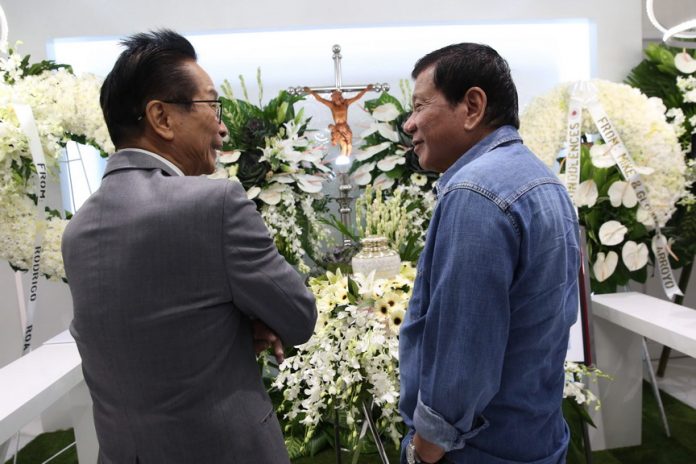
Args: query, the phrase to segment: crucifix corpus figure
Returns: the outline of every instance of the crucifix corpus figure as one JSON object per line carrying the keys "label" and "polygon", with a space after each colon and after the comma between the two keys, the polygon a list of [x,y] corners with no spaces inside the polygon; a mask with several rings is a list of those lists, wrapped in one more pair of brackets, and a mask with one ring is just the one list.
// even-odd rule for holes
{"label": "crucifix corpus figure", "polygon": [[322,97],[315,91],[308,87],[304,87],[304,91],[312,95],[319,101],[331,109],[334,123],[329,125],[331,132],[331,139],[332,145],[340,145],[342,156],[349,156],[352,150],[352,131],[347,121],[348,109],[349,105],[358,100],[368,91],[375,87],[371,84],[362,90],[355,96],[348,99],[344,98],[341,90],[332,90],[330,100]]}
{"label": "crucifix corpus figure", "polygon": [[[331,132],[331,141],[334,146],[339,145],[342,159],[346,162],[352,150],[352,131],[348,123],[348,107],[354,102],[363,97],[365,93],[372,90],[379,91],[386,91],[390,89],[387,83],[378,84],[342,86],[341,79],[341,49],[340,45],[333,45],[333,56],[335,75],[335,86],[319,87],[291,87],[288,93],[295,94],[307,93],[313,95],[317,100],[331,109],[334,123],[329,125]],[[343,92],[360,92],[356,95],[347,99],[343,97]],[[322,98],[321,93],[330,94],[330,99]]]}

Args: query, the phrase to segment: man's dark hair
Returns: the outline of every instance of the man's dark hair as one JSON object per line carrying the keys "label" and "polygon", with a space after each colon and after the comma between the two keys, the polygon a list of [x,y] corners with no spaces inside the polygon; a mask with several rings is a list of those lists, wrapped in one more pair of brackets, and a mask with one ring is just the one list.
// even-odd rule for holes
{"label": "man's dark hair", "polygon": [[434,66],[434,87],[442,92],[449,104],[453,106],[461,102],[468,90],[473,87],[480,87],[488,97],[483,122],[487,125],[498,128],[503,125],[511,125],[519,129],[518,104],[518,97],[508,64],[494,49],[486,45],[471,43],[461,43],[448,46],[432,52],[418,60],[411,75],[415,79],[427,68]]}
{"label": "man's dark hair", "polygon": [[181,65],[187,61],[198,59],[196,53],[190,42],[182,36],[170,30],[165,29],[132,35],[120,43],[127,48],[120,55],[113,68],[106,78],[101,88],[100,103],[109,133],[116,148],[132,137],[141,134],[144,128],[143,116],[147,103],[154,99],[161,100],[184,101],[192,99],[197,89],[192,77]]}

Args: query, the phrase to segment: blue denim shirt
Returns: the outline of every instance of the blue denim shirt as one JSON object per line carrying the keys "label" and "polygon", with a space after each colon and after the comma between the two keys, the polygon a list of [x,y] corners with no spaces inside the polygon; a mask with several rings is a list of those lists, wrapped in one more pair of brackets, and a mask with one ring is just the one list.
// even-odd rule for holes
{"label": "blue denim shirt", "polygon": [[475,145],[444,173],[437,189],[438,200],[419,262],[413,295],[400,334],[401,413],[411,432],[404,440],[405,446],[415,429],[425,439],[446,449],[446,463],[564,463],[569,435],[561,410],[564,375],[563,365],[567,349],[569,329],[577,317],[579,256],[577,217],[564,186],[542,162],[524,146],[518,132],[511,126],[502,126]]}

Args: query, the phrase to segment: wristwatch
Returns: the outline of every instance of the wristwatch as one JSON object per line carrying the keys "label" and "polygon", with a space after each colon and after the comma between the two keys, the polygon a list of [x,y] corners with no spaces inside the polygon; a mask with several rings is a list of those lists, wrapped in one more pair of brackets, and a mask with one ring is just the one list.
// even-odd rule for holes
{"label": "wristwatch", "polygon": [[417,464],[422,463],[417,454],[415,448],[415,444],[414,446],[413,440],[410,440],[407,446],[406,452],[406,456],[407,464]]}

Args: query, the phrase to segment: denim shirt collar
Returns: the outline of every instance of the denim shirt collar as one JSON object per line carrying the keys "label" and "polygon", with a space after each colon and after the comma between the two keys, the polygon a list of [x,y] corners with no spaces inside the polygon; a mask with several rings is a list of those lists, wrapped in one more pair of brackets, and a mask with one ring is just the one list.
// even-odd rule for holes
{"label": "denim shirt collar", "polygon": [[505,125],[496,129],[478,142],[466,152],[451,166],[445,171],[435,187],[435,191],[438,198],[445,187],[453,175],[466,165],[488,152],[501,145],[513,142],[521,143],[522,139],[517,130],[512,125]]}

